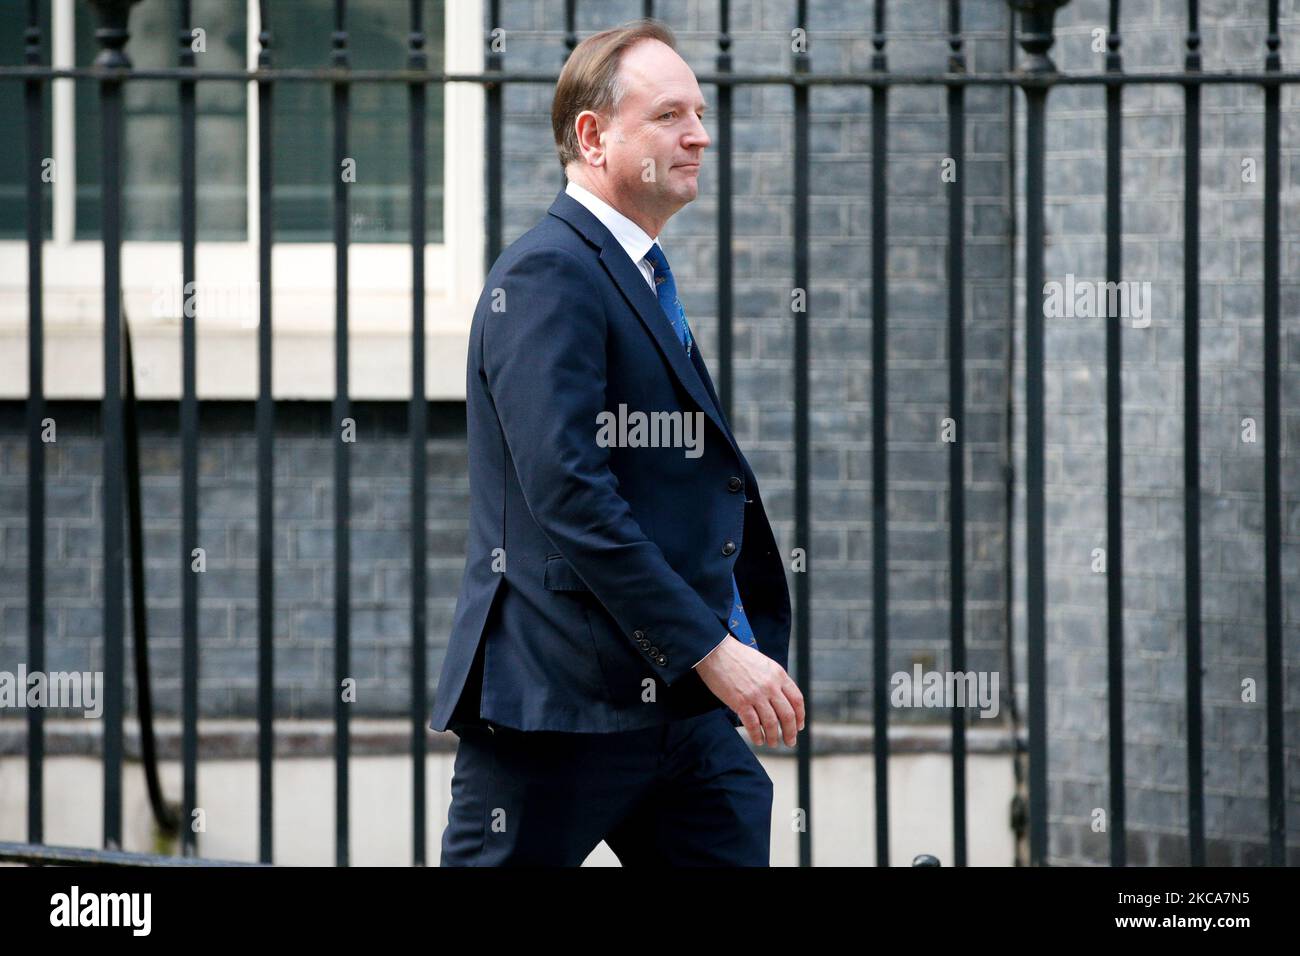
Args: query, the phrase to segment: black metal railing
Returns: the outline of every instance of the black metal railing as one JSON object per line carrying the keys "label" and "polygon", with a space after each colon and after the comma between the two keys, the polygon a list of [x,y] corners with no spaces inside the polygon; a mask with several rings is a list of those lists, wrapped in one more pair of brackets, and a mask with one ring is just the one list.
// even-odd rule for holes
{"label": "black metal railing", "polygon": [[84,848],[0,841],[0,862],[53,866],[154,867],[187,866],[258,866],[263,864],[207,858],[129,852],[118,850],[96,850]]}
{"label": "black metal railing", "polygon": [[[1186,118],[1184,212],[1186,671],[1190,862],[1205,864],[1201,648],[1200,487],[1199,487],[1199,168],[1201,89],[1206,84],[1238,84],[1263,88],[1265,131],[1263,273],[1265,675],[1270,862],[1285,862],[1279,363],[1280,94],[1300,74],[1281,69],[1277,0],[1267,0],[1268,32],[1261,71],[1205,73],[1201,67],[1197,0],[1188,0],[1185,70],[1171,73],[1126,73],[1122,67],[1118,0],[1111,0],[1105,72],[1059,73],[1050,58],[1055,14],[1068,0],[1007,0],[1018,16],[1022,67],[975,74],[966,68],[958,0],[947,0],[949,55],[945,73],[891,73],[887,68],[886,0],[874,0],[871,69],[864,73],[811,73],[811,54],[795,52],[790,72],[732,73],[729,2],[719,0],[716,72],[698,76],[717,90],[719,391],[729,417],[733,401],[732,92],[738,85],[790,89],[794,105],[793,228],[791,251],[795,286],[807,294],[812,276],[809,235],[810,94],[814,86],[871,88],[872,170],[871,490],[876,864],[889,864],[886,210],[890,89],[904,86],[944,86],[951,155],[959,165],[964,157],[965,92],[974,85],[1023,91],[1025,104],[1025,562],[1028,655],[1028,863],[1044,864],[1048,856],[1045,512],[1044,512],[1044,153],[1048,95],[1057,85],[1099,85],[1106,91],[1106,279],[1119,282],[1122,264],[1121,115],[1125,87],[1159,83],[1183,88]],[[99,84],[103,144],[103,627],[106,705],[104,710],[104,826],[105,845],[122,843],[123,617],[123,384],[120,328],[123,84],[145,80],[179,84],[182,282],[195,280],[196,82],[256,83],[259,98],[258,278],[260,285],[256,419],[258,574],[259,859],[272,860],[273,473],[275,408],[272,396],[272,100],[280,83],[329,83],[336,169],[348,150],[349,93],[353,82],[405,83],[409,94],[412,362],[410,413],[413,838],[415,864],[425,862],[426,657],[424,313],[425,151],[423,135],[428,85],[482,84],[486,93],[486,260],[491,263],[503,248],[503,89],[507,83],[554,84],[553,72],[509,71],[490,28],[483,74],[429,72],[419,0],[410,3],[409,51],[405,70],[350,70],[347,3],[335,0],[331,66],[326,69],[277,69],[264,0],[256,71],[197,70],[190,52],[190,2],[181,2],[178,65],[170,69],[133,70],[127,55],[130,0],[91,0],[101,26],[95,65],[77,70],[40,66],[43,38],[36,0],[30,0],[25,67],[0,68],[0,80],[22,80],[26,92],[28,299],[28,665],[44,667],[45,464],[39,426],[43,417],[41,134],[45,89],[56,78],[92,79]],[[1105,339],[1107,617],[1111,863],[1125,863],[1121,334],[1118,315],[1107,318]],[[813,712],[809,619],[815,583],[812,555],[795,579],[795,676],[806,693],[809,728],[798,740],[798,804],[807,815],[798,841],[801,865],[811,865]],[[952,419],[964,416],[964,195],[960,176],[948,192],[948,389]],[[805,548],[809,539],[809,296],[804,311],[794,311],[794,543]],[[182,575],[183,820],[197,800],[198,577]],[[334,460],[334,661],[336,688],[349,671],[349,460],[346,444],[336,443]],[[198,543],[195,315],[182,318],[182,567]],[[965,475],[960,441],[950,444],[951,643],[953,669],[965,669]],[[333,194],[336,287],[334,422],[348,415],[348,192],[337,176]],[[967,862],[966,727],[959,707],[952,714],[954,862]],[[348,708],[336,703],[336,863],[346,866],[348,831]],[[32,844],[41,844],[43,731],[40,709],[28,710],[28,832]],[[566,49],[576,45],[576,0],[565,0]],[[806,0],[796,0],[795,24],[808,25]],[[500,24],[500,0],[490,0],[488,23]],[[182,826],[184,853],[195,854],[194,835]]]}

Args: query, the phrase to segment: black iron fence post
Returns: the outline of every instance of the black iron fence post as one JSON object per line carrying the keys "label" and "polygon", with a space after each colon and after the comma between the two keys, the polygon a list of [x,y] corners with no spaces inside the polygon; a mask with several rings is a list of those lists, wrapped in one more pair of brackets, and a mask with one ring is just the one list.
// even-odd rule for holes
{"label": "black iron fence post", "polygon": [[[1280,455],[1283,439],[1280,397],[1280,192],[1283,175],[1280,152],[1280,84],[1271,76],[1264,86],[1264,196],[1263,343],[1264,469],[1263,476],[1265,551],[1265,665],[1268,751],[1267,756],[1269,856],[1271,866],[1284,866],[1286,861],[1285,828],[1286,796],[1283,754],[1283,714],[1285,691],[1283,676],[1281,558],[1282,518]],[[1281,70],[1278,0],[1269,0],[1265,63],[1266,74],[1278,74]]]}
{"label": "black iron fence post", "polygon": [[[484,271],[490,269],[502,250],[503,218],[502,184],[503,180],[503,84],[489,80],[484,87],[486,113],[485,122],[485,166],[486,188]],[[489,30],[485,37],[485,72],[489,77],[503,70],[505,35],[500,25],[500,0],[490,0],[489,13]]]}
{"label": "black iron fence post", "polygon": [[350,617],[351,598],[350,531],[350,451],[356,435],[348,436],[348,427],[356,428],[351,416],[349,393],[349,351],[348,184],[346,165],[355,160],[348,155],[350,84],[343,79],[349,68],[348,35],[346,27],[346,0],[335,0],[331,58],[331,67],[340,74],[332,85],[333,179],[333,233],[335,256],[335,393],[331,411],[334,448],[334,676],[336,821],[336,866],[349,865],[349,742],[350,704],[342,689],[351,676]]}
{"label": "black iron fence post", "polygon": [[[427,91],[424,79],[414,81],[408,86],[411,213],[410,227],[412,263],[411,394],[408,409],[411,473],[411,590],[411,698],[413,785],[413,864],[421,867],[426,861],[426,840],[427,674],[427,535],[426,456],[427,410],[425,375],[425,281],[426,105]],[[422,17],[423,0],[411,0],[408,68],[422,73],[428,68]]]}
{"label": "black iron fence post", "polygon": [[[28,458],[27,483],[28,514],[27,585],[28,667],[33,671],[45,670],[45,581],[46,559],[45,528],[45,451],[42,435],[45,412],[43,368],[43,264],[42,259],[43,209],[41,185],[43,110],[43,80],[33,77],[24,83],[25,120],[27,157],[25,184],[28,264],[28,359],[29,381],[26,425]],[[28,752],[27,823],[29,843],[43,842],[44,712],[41,708],[27,708]],[[40,66],[42,36],[39,3],[30,0],[25,35],[25,63],[30,66]]]}
{"label": "black iron fence post", "polygon": [[[888,290],[887,286],[888,252],[887,243],[888,227],[888,89],[884,81],[872,85],[871,110],[871,234],[871,421],[872,557],[873,739],[876,866],[889,866],[889,816],[888,793],[889,750],[888,659],[889,638],[888,621],[889,593],[888,552],[888,367]],[[873,79],[882,80],[887,74],[885,0],[875,0],[872,66]]]}
{"label": "black iron fence post", "polygon": [[[965,194],[965,88],[954,84],[947,89],[948,153],[957,176],[948,184],[948,371],[949,413],[956,430],[956,440],[949,444],[949,487],[950,513],[949,556],[950,578],[950,637],[952,668],[955,673],[966,672],[965,618],[965,478],[964,461],[967,432],[965,416],[964,264]],[[951,714],[954,865],[965,866],[967,861],[966,740],[966,708],[953,707]],[[966,65],[961,29],[961,0],[949,0],[949,73],[965,73]]]}
{"label": "black iron fence post", "polygon": [[[1195,83],[1184,84],[1185,119],[1184,184],[1183,208],[1184,220],[1183,280],[1184,304],[1183,396],[1184,400],[1184,573],[1187,719],[1189,855],[1191,866],[1205,865],[1202,691],[1200,484],[1200,431],[1199,348],[1201,87]],[[1189,75],[1200,73],[1201,63],[1197,0],[1188,0],[1185,71]]]}
{"label": "black iron fence post", "polygon": [[120,849],[122,837],[122,773],[124,689],[124,569],[123,499],[124,449],[122,349],[121,344],[121,210],[123,91],[124,72],[132,67],[126,52],[130,6],[138,0],[90,0],[100,23],[95,35],[100,50],[93,65],[106,72],[100,79],[103,193],[102,197],[104,389],[101,403],[103,455],[103,545],[104,709],[103,752],[104,774],[103,836],[105,849]]}
{"label": "black iron fence post", "polygon": [[1048,852],[1047,810],[1046,661],[1044,479],[1043,305],[1041,296],[1044,274],[1044,167],[1046,102],[1049,86],[1041,80],[1056,72],[1048,52],[1054,41],[1052,30],[1055,12],[1069,0],[1008,0],[1020,14],[1020,44],[1029,58],[1023,69],[1027,112],[1026,169],[1025,312],[1026,399],[1026,520],[1029,765],[1030,863],[1044,866]]}
{"label": "black iron fence post", "polygon": [[[809,259],[809,88],[801,83],[793,86],[794,140],[793,278],[796,295],[791,300],[794,324],[794,509],[795,543],[805,557],[802,571],[795,574],[795,614],[794,633],[797,677],[802,686],[812,686],[811,626],[812,560],[813,556],[809,481],[810,469],[809,380],[809,318],[811,305]],[[814,710],[810,693],[805,698],[805,732],[798,737],[798,806],[803,810],[803,825],[799,831],[799,865],[812,866],[812,826],[811,729]],[[804,33],[794,45],[792,67],[795,76],[806,76],[810,70],[810,56],[807,49],[807,0],[798,0],[795,24]]]}
{"label": "black iron fence post", "polygon": [[[732,226],[733,199],[732,192],[732,85],[721,81],[717,86],[716,148],[718,157],[717,230],[718,391],[724,417],[730,422],[733,415],[733,271]],[[720,0],[717,68],[719,75],[728,75],[732,71],[731,40],[729,30],[730,0]]]}
{"label": "black iron fence post", "polygon": [[[1106,376],[1105,382],[1106,442],[1106,498],[1107,508],[1106,555],[1109,785],[1109,825],[1111,864],[1125,866],[1126,812],[1124,762],[1123,623],[1123,561],[1124,543],[1122,513],[1123,494],[1122,397],[1122,317],[1119,309],[1108,309],[1105,330]],[[1116,288],[1122,277],[1122,84],[1116,83],[1106,86],[1106,281]],[[1119,26],[1119,0],[1110,0],[1106,63],[1106,72],[1119,76],[1122,72]]]}
{"label": "black iron fence post", "polygon": [[[255,410],[258,488],[257,492],[258,668],[259,860],[271,864],[273,856],[274,648],[273,449],[275,414],[272,381],[273,336],[272,331],[273,161],[272,139],[274,79],[258,77],[258,272],[259,276],[258,389]],[[272,35],[265,0],[259,0],[258,72],[272,69]]]}
{"label": "black iron fence post", "polygon": [[[183,777],[180,828],[181,851],[188,856],[197,854],[196,835],[191,817],[197,804],[197,739],[199,658],[198,635],[198,574],[194,565],[199,546],[198,521],[198,450],[199,410],[196,389],[196,346],[197,298],[186,295],[180,319],[182,328],[182,393],[180,405],[182,522],[180,564],[182,591],[182,747]],[[196,79],[192,76],[181,79],[179,88],[181,116],[180,201],[182,264],[182,290],[188,290],[196,279],[197,206]],[[179,66],[191,70],[196,66],[191,33],[191,1],[181,0],[177,37]]]}

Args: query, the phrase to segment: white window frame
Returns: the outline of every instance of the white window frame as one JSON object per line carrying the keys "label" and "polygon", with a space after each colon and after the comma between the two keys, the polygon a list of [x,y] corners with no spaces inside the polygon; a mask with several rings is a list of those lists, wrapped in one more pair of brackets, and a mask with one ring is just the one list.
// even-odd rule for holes
{"label": "white window frame", "polygon": [[[431,97],[444,91],[444,242],[425,245],[426,394],[429,399],[464,399],[467,333],[484,278],[483,89],[478,83],[453,83],[443,88],[430,83]],[[44,394],[52,399],[98,399],[103,393],[103,242],[74,239],[76,171],[74,80],[53,80],[54,221],[52,239],[43,243]],[[196,255],[198,287],[196,388],[200,399],[251,399],[257,396],[258,111],[256,83],[248,83],[248,231],[246,241],[197,241]],[[349,242],[349,396],[359,399],[393,400],[410,397],[411,363],[412,258],[409,243]],[[334,243],[280,243],[272,251],[273,395],[278,399],[328,399],[334,397]],[[175,311],[158,309],[164,290],[179,290],[182,246],[176,241],[123,241],[121,264],[124,301],[131,327],[138,396],[148,399],[179,399],[181,388],[181,324]],[[27,241],[0,240],[0,398],[25,398],[28,392]],[[483,65],[481,0],[457,0],[445,3],[444,58],[446,72],[481,72]],[[52,59],[57,68],[74,66],[73,0],[53,0]],[[248,0],[248,68],[257,68],[258,3]],[[251,314],[222,307],[203,313],[204,294],[227,296],[223,303],[252,301]],[[407,152],[406,124],[394,131],[395,147]]]}

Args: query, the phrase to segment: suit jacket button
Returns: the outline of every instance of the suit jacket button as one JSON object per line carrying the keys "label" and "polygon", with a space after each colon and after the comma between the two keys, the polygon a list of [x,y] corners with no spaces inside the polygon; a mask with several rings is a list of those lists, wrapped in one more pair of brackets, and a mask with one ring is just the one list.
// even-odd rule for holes
{"label": "suit jacket button", "polygon": [[733,541],[727,541],[722,548],[722,553],[725,557],[731,555],[737,549]]}
{"label": "suit jacket button", "polygon": [[660,652],[657,646],[652,646],[648,649],[648,653],[652,658],[656,658],[660,656]]}
{"label": "suit jacket button", "polygon": [[665,666],[668,664],[668,660],[665,656],[661,654],[655,661],[661,666]]}
{"label": "suit jacket button", "polygon": [[633,638],[639,642],[644,639],[644,632],[638,629],[633,631]]}
{"label": "suit jacket button", "polygon": [[727,486],[730,491],[735,492],[740,491],[743,486],[741,478],[732,476],[728,481]]}

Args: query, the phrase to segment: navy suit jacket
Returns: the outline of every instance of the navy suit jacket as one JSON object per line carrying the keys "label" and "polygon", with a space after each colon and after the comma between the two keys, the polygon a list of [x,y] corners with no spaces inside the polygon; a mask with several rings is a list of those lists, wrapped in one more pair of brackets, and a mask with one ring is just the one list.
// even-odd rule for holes
{"label": "navy suit jacket", "polygon": [[[561,189],[545,218],[505,250],[491,269],[474,315],[469,340],[466,401],[470,497],[467,560],[429,727],[446,730],[479,652],[482,656],[480,718],[520,730],[614,732],[654,726],[724,706],[692,668],[726,636],[733,571],[760,651],[787,668],[791,607],[784,568],[752,471],[731,432],[696,344],[688,356],[647,282],[621,245],[591,212]],[[690,458],[681,447],[605,447],[598,439],[598,414],[631,411],[703,413],[703,454]]]}

